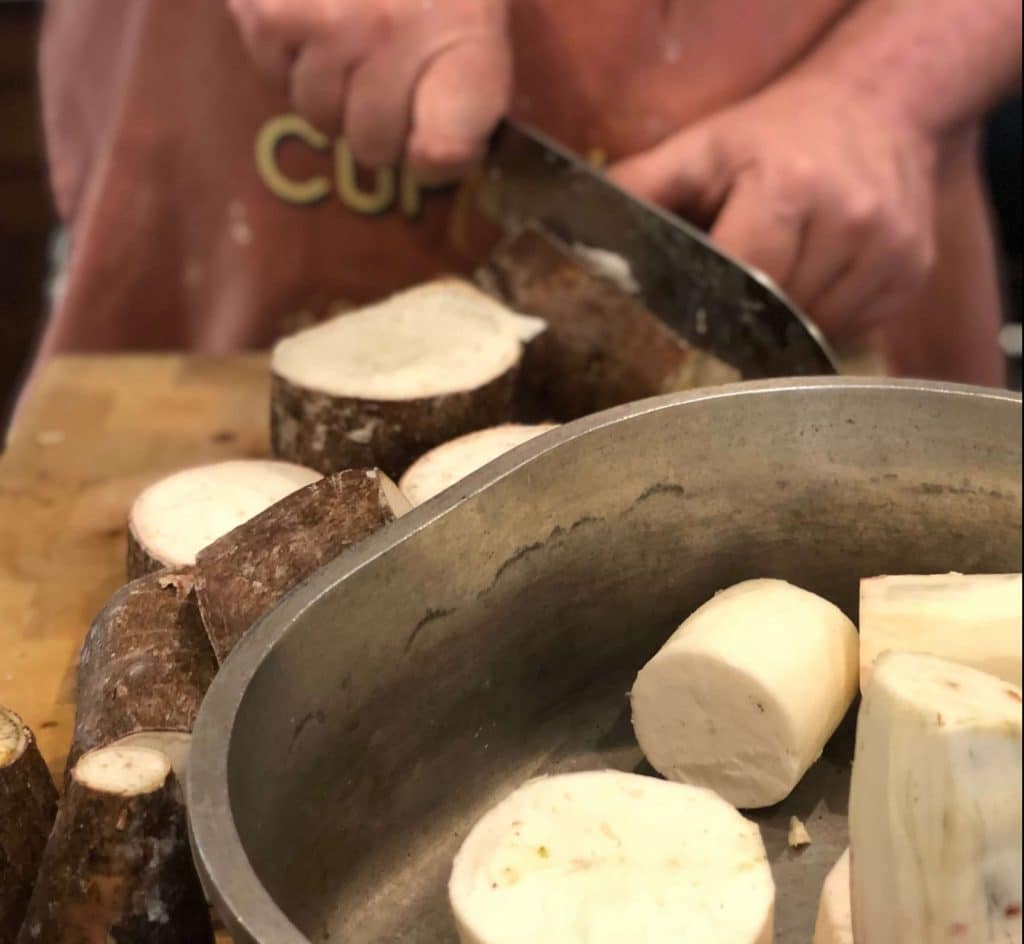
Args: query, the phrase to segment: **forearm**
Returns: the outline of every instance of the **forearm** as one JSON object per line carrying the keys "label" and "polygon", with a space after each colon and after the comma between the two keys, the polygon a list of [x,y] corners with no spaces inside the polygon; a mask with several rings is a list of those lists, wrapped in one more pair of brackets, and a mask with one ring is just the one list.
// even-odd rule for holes
{"label": "forearm", "polygon": [[829,74],[890,105],[905,118],[925,131],[940,135],[976,117],[1014,88],[1021,76],[1021,5],[1019,0],[863,0],[855,5],[796,70]]}

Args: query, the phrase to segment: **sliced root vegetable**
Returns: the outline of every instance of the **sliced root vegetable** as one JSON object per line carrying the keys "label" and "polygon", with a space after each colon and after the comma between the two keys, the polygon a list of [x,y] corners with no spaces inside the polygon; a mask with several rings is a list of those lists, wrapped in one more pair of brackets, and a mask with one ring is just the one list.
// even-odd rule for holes
{"label": "sliced root vegetable", "polygon": [[57,810],[57,792],[31,732],[16,714],[0,706],[0,944],[13,944],[27,907],[43,851]]}
{"label": "sliced root vegetable", "polygon": [[1021,690],[989,674],[930,655],[889,652],[877,660],[859,712],[850,802],[851,882],[853,921],[856,940],[873,944],[986,944],[1021,941],[1022,873],[1022,745]]}
{"label": "sliced root vegetable", "polygon": [[269,460],[234,460],[186,469],[155,482],[142,492],[135,501],[130,512],[128,531],[127,573],[130,580],[165,567],[182,567],[194,564],[199,550],[284,497],[320,478],[320,473],[291,463]]}
{"label": "sliced root vegetable", "polygon": [[438,494],[468,475],[521,444],[557,427],[552,424],[525,425],[505,424],[465,435],[435,448],[416,461],[401,478],[398,486],[415,507]]}
{"label": "sliced root vegetable", "polygon": [[860,608],[861,658],[861,689],[867,687],[874,663],[883,652],[890,650],[930,653],[995,675],[1019,687],[1022,680],[1022,579],[1020,574],[986,575],[951,574],[877,577],[861,581]]}
{"label": "sliced root vegetable", "polygon": [[652,314],[628,288],[631,277],[622,260],[589,249],[575,250],[538,228],[527,227],[497,249],[479,276],[512,306],[543,318],[549,327],[528,346],[523,382],[538,415],[568,420],[626,402],[670,392],[741,379],[737,371],[708,354],[697,351]]}
{"label": "sliced root vegetable", "polygon": [[462,280],[443,279],[403,292],[375,305],[336,318],[277,343],[272,358],[271,440],[276,455],[329,473],[348,468],[379,467],[396,478],[424,451],[467,432],[500,423],[509,416],[524,343],[544,329],[541,321],[519,315]]}
{"label": "sliced root vegetable", "polygon": [[182,795],[167,758],[158,751],[120,746],[103,748],[84,754],[75,766],[45,853],[18,944],[61,942],[131,942],[135,944],[202,944],[213,940],[208,910],[191,858]]}
{"label": "sliced root vegetable", "polygon": [[472,829],[455,859],[449,885],[450,900],[462,944],[573,944],[642,941],[652,944],[770,944],[773,932],[774,884],[758,828],[712,792],[618,771],[598,771],[541,778],[527,783],[486,814]]}
{"label": "sliced root vegetable", "polygon": [[850,878],[850,852],[846,850],[826,878],[822,890],[814,933],[813,944],[854,944],[851,905]]}
{"label": "sliced root vegetable", "polygon": [[293,494],[222,537],[197,555],[196,591],[204,625],[218,661],[222,662],[249,627],[284,595],[340,553],[383,527],[410,508],[408,501],[392,481],[376,469],[343,471],[322,479]]}
{"label": "sliced root vegetable", "polygon": [[75,731],[68,763],[69,772],[82,754],[92,749],[118,743],[158,747],[170,757],[179,776],[184,775],[191,732],[201,701],[216,671],[216,663],[201,620],[194,594],[191,570],[163,571],[136,580],[119,590],[91,625],[81,652],[78,671],[78,693]]}
{"label": "sliced root vegetable", "polygon": [[639,673],[631,693],[633,723],[639,745],[652,765],[669,779],[711,788],[742,809],[769,806],[785,798],[819,756],[852,702],[857,690],[858,642],[856,628],[838,608],[822,598],[780,580],[750,580],[719,593],[690,616]]}

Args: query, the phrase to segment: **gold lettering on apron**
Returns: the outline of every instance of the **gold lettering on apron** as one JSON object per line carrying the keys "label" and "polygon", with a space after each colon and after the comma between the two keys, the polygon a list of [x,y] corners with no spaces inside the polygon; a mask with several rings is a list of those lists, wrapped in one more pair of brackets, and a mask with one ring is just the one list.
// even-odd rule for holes
{"label": "gold lettering on apron", "polygon": [[402,165],[400,176],[399,205],[403,215],[412,220],[418,218],[423,209],[424,195],[429,192],[439,192],[453,190],[453,185],[449,183],[434,185],[423,184],[417,177],[411,166],[407,162]]}
{"label": "gold lettering on apron", "polygon": [[322,175],[316,175],[304,181],[296,181],[289,178],[283,173],[277,163],[277,148],[285,138],[294,137],[318,151],[328,151],[330,144],[329,139],[298,115],[289,114],[275,117],[267,121],[260,130],[255,143],[255,160],[260,176],[270,191],[286,202],[301,205],[308,205],[323,199],[330,193],[330,179]]}
{"label": "gold lettering on apron", "polygon": [[334,143],[335,173],[335,182],[338,194],[344,205],[353,211],[367,215],[378,215],[386,212],[394,206],[397,189],[395,169],[391,167],[380,168],[375,173],[374,189],[366,192],[360,188],[355,160],[343,139],[339,138]]}

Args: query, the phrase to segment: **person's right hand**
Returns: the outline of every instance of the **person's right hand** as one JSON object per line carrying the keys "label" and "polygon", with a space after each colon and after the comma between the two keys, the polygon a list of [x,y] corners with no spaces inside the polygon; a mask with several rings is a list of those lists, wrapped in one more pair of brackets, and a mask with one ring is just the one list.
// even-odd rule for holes
{"label": "person's right hand", "polygon": [[424,179],[435,180],[456,176],[481,155],[489,135],[508,108],[512,83],[512,60],[507,31],[507,0],[228,0],[255,64],[288,91],[295,111],[328,133],[341,129],[356,160],[367,167],[395,164],[405,156]]}

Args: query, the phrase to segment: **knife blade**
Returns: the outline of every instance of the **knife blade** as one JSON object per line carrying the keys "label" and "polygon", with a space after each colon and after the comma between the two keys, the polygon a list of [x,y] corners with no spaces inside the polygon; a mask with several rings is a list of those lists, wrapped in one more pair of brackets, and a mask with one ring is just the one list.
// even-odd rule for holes
{"label": "knife blade", "polygon": [[680,218],[628,194],[582,160],[534,130],[506,120],[497,130],[483,165],[476,192],[479,212],[508,232],[536,222],[569,244],[613,252],[628,264],[645,306],[694,347],[707,351],[739,370],[744,378],[835,374],[835,361],[818,329],[793,305],[767,276],[738,262],[715,247],[703,232]]}

